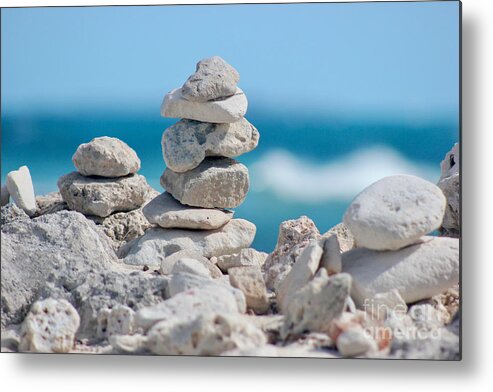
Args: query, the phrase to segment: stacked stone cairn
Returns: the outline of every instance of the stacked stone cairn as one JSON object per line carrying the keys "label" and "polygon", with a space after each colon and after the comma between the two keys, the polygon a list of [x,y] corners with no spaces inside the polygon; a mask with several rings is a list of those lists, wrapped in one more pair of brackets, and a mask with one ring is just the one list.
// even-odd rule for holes
{"label": "stacked stone cairn", "polygon": [[[70,210],[74,210],[83,214],[100,224],[104,223],[105,219],[112,219],[113,229],[115,225],[114,218],[118,213],[126,213],[137,210],[146,202],[157,193],[148,184],[145,177],[136,173],[140,169],[141,163],[135,151],[122,141],[116,138],[103,136],[96,138],[79,146],[72,158],[73,163],[77,170],[61,177],[58,181],[58,187],[63,201]],[[114,239],[116,233],[106,233]],[[123,236],[116,235],[121,240]],[[136,224],[134,219],[131,224]]]}
{"label": "stacked stone cairn", "polygon": [[[183,86],[172,91],[166,95],[161,107],[162,117],[180,118],[181,120],[165,130],[162,137],[162,150],[166,168],[161,178],[161,184],[166,191],[144,206],[143,212],[148,221],[157,227],[147,231],[143,237],[121,250],[120,255],[127,264],[154,266],[159,266],[162,274],[169,275],[186,265],[190,267],[198,260],[206,269],[211,278],[223,277],[222,271],[229,272],[230,283],[245,293],[248,306],[258,312],[265,312],[268,308],[267,293],[258,261],[260,252],[249,248],[254,239],[256,228],[254,224],[242,219],[233,219],[234,209],[244,201],[249,189],[249,172],[245,166],[233,159],[254,149],[258,145],[259,135],[257,129],[244,118],[247,108],[247,100],[242,90],[238,88],[239,73],[219,56],[201,60],[197,65],[195,73],[189,77]],[[250,260],[240,270],[233,269],[238,263],[227,263],[235,257],[240,260]],[[249,289],[251,284],[261,291],[261,295],[250,294]]]}

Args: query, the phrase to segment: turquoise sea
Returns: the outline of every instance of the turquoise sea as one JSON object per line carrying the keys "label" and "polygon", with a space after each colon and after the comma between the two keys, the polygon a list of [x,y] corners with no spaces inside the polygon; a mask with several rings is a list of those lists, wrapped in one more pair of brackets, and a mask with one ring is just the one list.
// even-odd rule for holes
{"label": "turquoise sea", "polygon": [[[257,234],[253,246],[259,250],[271,251],[276,243],[279,225],[282,221],[306,215],[313,219],[322,232],[341,221],[344,211],[353,197],[368,184],[385,175],[401,173],[417,174],[434,182],[438,180],[440,160],[458,139],[458,121],[455,116],[417,119],[394,116],[358,115],[325,115],[321,113],[304,113],[250,105],[247,117],[258,129],[261,136],[258,148],[238,159],[250,168],[251,188],[246,200],[236,211],[235,217],[248,219],[257,225]],[[95,137],[105,135],[118,137],[135,149],[142,161],[141,174],[145,175],[151,185],[160,191],[159,178],[165,167],[161,153],[160,141],[163,130],[178,120],[160,118],[158,107],[152,111],[108,110],[82,108],[69,111],[42,112],[28,115],[9,113],[2,115],[2,145],[1,174],[3,183],[6,173],[23,165],[29,165],[37,195],[57,190],[56,179],[74,169],[71,158],[78,145]]]}

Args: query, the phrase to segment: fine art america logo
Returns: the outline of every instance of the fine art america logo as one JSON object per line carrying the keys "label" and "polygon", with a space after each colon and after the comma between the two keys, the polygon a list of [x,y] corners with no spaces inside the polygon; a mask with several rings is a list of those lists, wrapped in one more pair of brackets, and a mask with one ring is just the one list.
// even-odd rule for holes
{"label": "fine art america logo", "polygon": [[429,304],[421,304],[413,306],[408,311],[407,306],[403,303],[389,305],[389,304],[378,302],[371,299],[365,299],[363,304],[365,332],[377,340],[390,340],[394,339],[403,340],[416,340],[441,339],[443,325],[445,321],[445,317],[443,313],[439,311]]}

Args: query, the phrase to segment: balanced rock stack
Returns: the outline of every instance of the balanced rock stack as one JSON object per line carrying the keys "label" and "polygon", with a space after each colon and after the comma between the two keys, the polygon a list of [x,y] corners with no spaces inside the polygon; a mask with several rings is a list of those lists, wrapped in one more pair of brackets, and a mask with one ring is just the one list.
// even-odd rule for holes
{"label": "balanced rock stack", "polygon": [[161,114],[165,117],[182,118],[179,122],[166,129],[162,138],[163,157],[167,167],[161,177],[161,184],[166,191],[145,206],[143,212],[148,221],[158,227],[150,230],[139,240],[122,250],[120,254],[128,264],[162,265],[162,273],[168,273],[172,266],[163,264],[170,262],[171,254],[181,251],[192,252],[206,258],[232,254],[249,247],[253,240],[256,229],[252,223],[242,219],[233,219],[233,210],[243,202],[249,189],[249,172],[244,165],[232,159],[252,150],[257,146],[259,138],[258,130],[244,118],[248,103],[244,94],[237,86],[239,75],[235,69],[218,56],[199,61],[196,69],[183,86],[172,91],[166,95],[161,107]]}
{"label": "balanced rock stack", "polygon": [[115,212],[131,211],[140,208],[149,198],[149,194],[152,189],[148,184],[144,176],[137,174],[141,164],[135,151],[119,139],[108,137],[94,138],[91,142],[80,145],[73,156],[72,160],[77,170],[61,177],[58,181],[58,186],[61,196],[71,210],[77,211],[85,215],[101,217],[106,217]]}

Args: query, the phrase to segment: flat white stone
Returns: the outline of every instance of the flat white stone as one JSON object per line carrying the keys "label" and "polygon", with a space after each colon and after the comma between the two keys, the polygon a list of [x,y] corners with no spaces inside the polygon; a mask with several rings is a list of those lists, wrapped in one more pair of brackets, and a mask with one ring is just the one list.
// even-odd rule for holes
{"label": "flat white stone", "polygon": [[319,267],[321,258],[323,253],[323,249],[318,241],[313,241],[306,246],[297,258],[295,263],[286,277],[282,282],[276,293],[278,304],[282,312],[286,308],[294,294],[303,287],[313,278]]}
{"label": "flat white stone", "polygon": [[7,190],[15,204],[24,211],[27,215],[32,216],[35,214],[37,208],[34,190],[30,172],[27,166],[22,166],[17,170],[12,171],[7,174],[6,183]]}
{"label": "flat white stone", "polygon": [[435,185],[418,177],[407,175],[397,175],[383,178],[366,188],[354,199],[344,215],[344,222],[354,236],[357,246],[377,250],[396,250],[417,242],[422,236],[439,228],[442,222],[446,205],[446,199],[441,190]]}
{"label": "flat white stone", "polygon": [[370,300],[379,293],[384,293],[396,289],[406,303],[411,303],[434,296],[457,284],[459,280],[459,240],[454,238],[440,237],[423,237],[422,242],[397,251],[375,251],[362,248],[358,248],[342,254],[342,270],[352,276],[353,282],[351,295],[359,307],[364,305],[365,299]]}
{"label": "flat white stone", "polygon": [[233,219],[218,230],[193,230],[171,229],[154,228],[150,229],[141,237],[122,246],[119,252],[119,256],[123,258],[125,263],[135,265],[155,265],[160,266],[166,257],[181,250],[189,250],[197,252],[203,256],[209,258],[213,256],[217,256],[234,253],[250,246],[255,236],[256,228],[254,224],[242,219]]}
{"label": "flat white stone", "polygon": [[232,123],[240,120],[245,114],[247,110],[248,104],[247,98],[241,89],[237,88],[235,94],[229,97],[219,99],[205,102],[195,102],[187,100],[183,97],[181,87],[173,90],[165,96],[161,108],[161,114],[163,117],[188,119],[212,123]]}
{"label": "flat white stone", "polygon": [[172,228],[195,229],[209,230],[219,228],[231,220],[234,214],[232,211],[217,209],[208,209],[186,206],[181,204],[168,193],[164,193],[156,197],[143,207],[143,213],[149,222],[157,225],[163,228]]}

